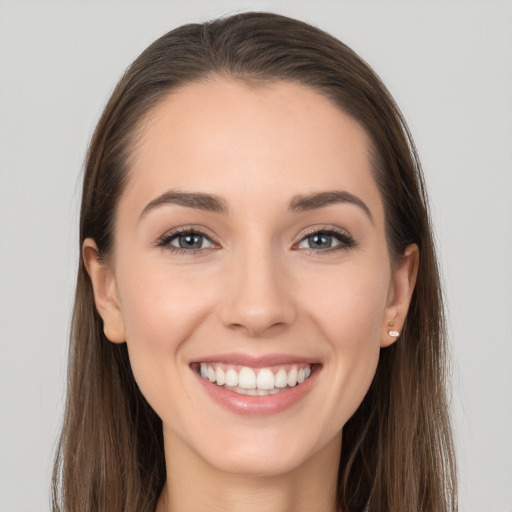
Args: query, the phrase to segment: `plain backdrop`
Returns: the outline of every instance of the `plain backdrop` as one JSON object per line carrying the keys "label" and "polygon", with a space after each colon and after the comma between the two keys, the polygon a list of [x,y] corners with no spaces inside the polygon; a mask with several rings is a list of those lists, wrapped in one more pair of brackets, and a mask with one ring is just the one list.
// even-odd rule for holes
{"label": "plain backdrop", "polygon": [[453,414],[459,461],[461,509],[465,512],[512,512],[512,2],[495,0],[469,1],[227,1],[45,1],[0,0],[0,512],[49,511],[48,494],[53,453],[63,410],[67,340],[77,258],[77,226],[80,173],[88,141],[105,102],[124,69],[156,37],[181,24],[245,10],[269,10],[300,18],[334,34],[362,55],[382,77],[405,114],[419,148],[429,188],[447,300],[453,364]]}

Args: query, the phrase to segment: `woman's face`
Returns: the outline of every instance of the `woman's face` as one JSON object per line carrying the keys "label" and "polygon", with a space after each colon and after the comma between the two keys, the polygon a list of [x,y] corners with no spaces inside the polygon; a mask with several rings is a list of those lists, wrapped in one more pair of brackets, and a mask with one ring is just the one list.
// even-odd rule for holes
{"label": "woman's face", "polygon": [[168,453],[187,454],[214,467],[231,472],[274,475],[288,472],[327,451],[338,456],[342,427],[360,404],[375,374],[380,348],[394,341],[387,331],[399,329],[412,291],[411,276],[415,254],[392,268],[386,244],[383,204],[369,164],[369,139],[361,127],[320,94],[301,85],[279,82],[255,87],[220,78],[190,85],[172,93],[147,116],[131,158],[129,180],[118,205],[112,256],[107,266],[99,265],[92,241],[85,241],[84,253],[107,336],[114,342],[126,341],[135,378],[144,396],[162,420]]}

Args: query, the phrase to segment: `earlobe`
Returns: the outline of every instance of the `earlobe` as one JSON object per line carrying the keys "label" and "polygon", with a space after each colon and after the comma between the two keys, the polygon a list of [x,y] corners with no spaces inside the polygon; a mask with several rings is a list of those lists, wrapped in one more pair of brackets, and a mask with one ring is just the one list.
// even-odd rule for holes
{"label": "earlobe", "polygon": [[383,319],[383,324],[381,328],[381,347],[386,347],[394,343],[399,337],[404,324],[407,313],[416,283],[419,264],[419,250],[416,244],[411,244],[406,249],[403,255],[396,264],[393,270],[393,279],[388,302]]}
{"label": "earlobe", "polygon": [[121,305],[118,294],[117,286],[114,274],[109,266],[100,260],[99,253],[97,246],[93,239],[87,238],[84,242],[82,248],[82,256],[92,284],[96,307],[103,320],[103,328],[105,335],[111,342],[118,343],[123,343],[125,340],[125,333],[124,320]]}

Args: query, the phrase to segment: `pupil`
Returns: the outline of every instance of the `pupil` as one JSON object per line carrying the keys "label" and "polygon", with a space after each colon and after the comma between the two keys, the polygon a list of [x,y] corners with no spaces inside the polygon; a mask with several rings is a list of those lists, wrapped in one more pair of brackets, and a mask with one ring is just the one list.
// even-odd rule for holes
{"label": "pupil", "polygon": [[186,248],[197,249],[201,248],[202,242],[202,236],[197,234],[183,234],[185,235],[180,235],[179,240],[179,244],[181,248]]}
{"label": "pupil", "polygon": [[309,237],[309,242],[311,247],[318,248],[327,248],[331,247],[332,243],[332,237],[331,235],[323,234],[316,234]]}

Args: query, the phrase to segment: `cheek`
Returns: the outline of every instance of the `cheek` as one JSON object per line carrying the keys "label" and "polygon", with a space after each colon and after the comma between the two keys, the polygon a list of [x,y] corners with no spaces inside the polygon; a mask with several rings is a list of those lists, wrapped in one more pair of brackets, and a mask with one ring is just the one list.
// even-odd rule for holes
{"label": "cheek", "polygon": [[145,269],[142,264],[136,271],[126,272],[118,281],[124,284],[120,291],[127,343],[133,373],[142,393],[159,415],[165,414],[165,409],[168,405],[163,402],[162,390],[173,390],[179,387],[183,364],[182,349],[211,309],[212,299],[204,288],[203,281],[185,272],[155,271],[155,267]]}
{"label": "cheek", "polygon": [[333,393],[326,399],[325,410],[336,411],[337,418],[336,425],[343,425],[355,411],[363,399],[373,379],[377,367],[380,351],[380,341],[382,321],[387,301],[389,282],[386,278],[386,268],[368,272],[368,267],[362,271],[355,268],[332,275],[330,279],[324,283],[324,288],[330,289],[330,293],[319,293],[320,286],[315,287],[308,300],[313,321],[320,329],[323,337],[330,346],[331,355],[324,369],[332,386]]}
{"label": "cheek", "polygon": [[323,276],[317,276],[315,286],[310,287],[305,308],[309,309],[315,321],[322,329],[326,338],[335,347],[357,352],[369,345],[379,345],[382,320],[386,306],[389,287],[389,273],[384,266],[376,267],[369,265],[348,265],[337,272],[331,272]]}
{"label": "cheek", "polygon": [[212,276],[204,276],[186,266],[177,269],[166,265],[165,260],[156,262],[139,258],[138,264],[128,265],[123,269],[118,281],[123,284],[120,292],[128,342],[135,344],[143,343],[156,348],[161,345],[162,349],[173,347],[187,336],[188,332],[201,322],[206,312],[206,305],[211,302],[208,290],[211,286],[205,287],[205,283],[211,283]]}

